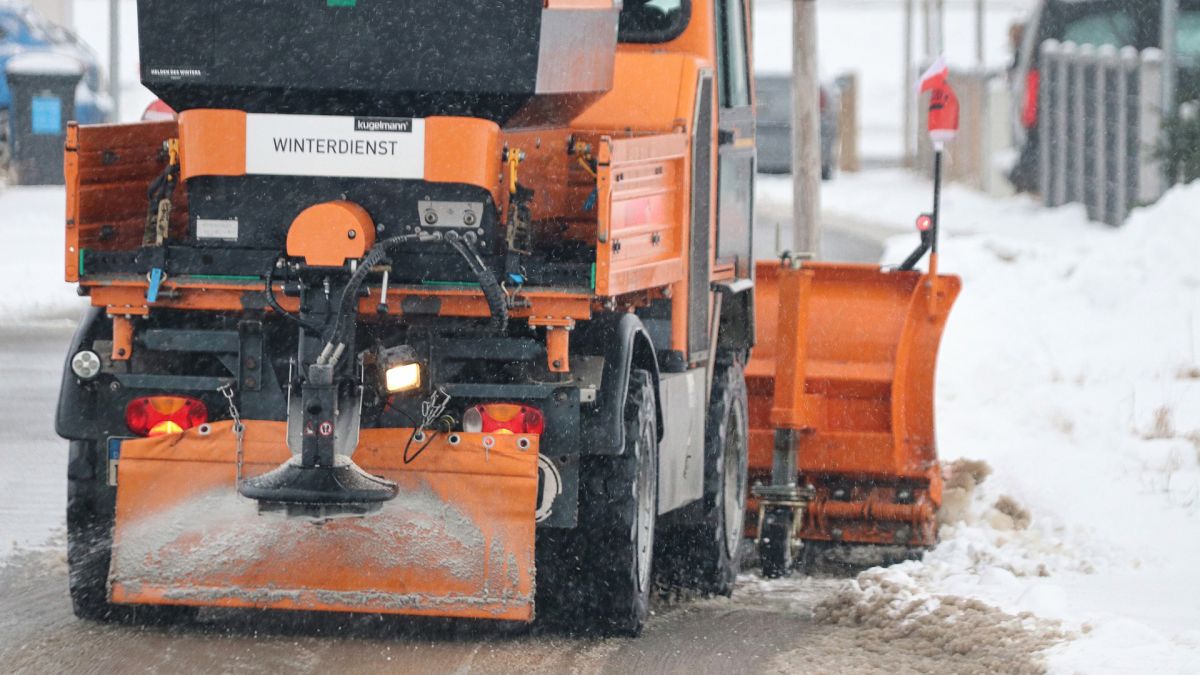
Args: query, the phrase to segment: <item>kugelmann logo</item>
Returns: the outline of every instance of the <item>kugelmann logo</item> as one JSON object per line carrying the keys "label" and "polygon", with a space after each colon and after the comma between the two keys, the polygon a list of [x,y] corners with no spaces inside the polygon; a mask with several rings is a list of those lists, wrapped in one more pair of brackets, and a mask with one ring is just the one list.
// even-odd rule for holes
{"label": "kugelmann logo", "polygon": [[411,133],[413,128],[413,120],[410,118],[398,118],[356,117],[354,123],[356,132],[379,132],[402,133]]}

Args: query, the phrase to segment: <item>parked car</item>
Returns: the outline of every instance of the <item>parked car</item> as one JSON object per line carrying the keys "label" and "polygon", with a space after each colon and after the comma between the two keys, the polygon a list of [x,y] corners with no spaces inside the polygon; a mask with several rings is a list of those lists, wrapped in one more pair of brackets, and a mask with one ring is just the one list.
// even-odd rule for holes
{"label": "parked car", "polygon": [[[792,173],[792,123],[793,119],[791,77],[787,75],[761,75],[756,75],[758,171],[762,173]],[[820,98],[821,122],[821,173],[824,180],[831,180],[836,173],[840,158],[840,130],[839,126],[840,92],[835,86],[822,84]]]}
{"label": "parked car", "polygon": [[[1019,159],[1009,175],[1014,187],[1020,191],[1036,191],[1038,187],[1038,101],[1040,78],[1040,44],[1049,39],[1099,46],[1110,45],[1115,47],[1132,46],[1140,50],[1161,45],[1161,0],[1041,0],[1021,33],[1010,81],[1013,95],[1016,145],[1021,150]],[[1180,0],[1177,42],[1179,72],[1177,94],[1180,102],[1200,98],[1200,0]]]}
{"label": "parked car", "polygon": [[0,0],[0,165],[7,161],[9,128],[8,117],[11,101],[11,94],[3,74],[8,61],[17,54],[32,51],[50,51],[75,57],[83,64],[84,76],[76,92],[76,115],[80,123],[101,123],[111,119],[113,110],[111,99],[106,92],[107,84],[95,53],[73,32],[48,20],[30,7],[21,3],[11,3]]}

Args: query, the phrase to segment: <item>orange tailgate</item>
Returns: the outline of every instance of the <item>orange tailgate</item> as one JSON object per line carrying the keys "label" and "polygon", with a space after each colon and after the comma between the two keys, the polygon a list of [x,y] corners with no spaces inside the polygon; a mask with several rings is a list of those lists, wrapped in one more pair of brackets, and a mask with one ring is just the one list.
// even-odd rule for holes
{"label": "orange tailgate", "polygon": [[[318,521],[259,512],[257,503],[239,496],[236,489],[236,448],[229,422],[221,422],[207,430],[127,442],[121,448],[110,599],[115,603],[184,605],[409,614],[527,621],[533,619],[535,514],[538,436],[458,434],[436,436],[427,448],[407,465],[402,457],[412,429],[364,430],[354,460],[366,470],[398,482],[401,494],[373,515]],[[247,422],[244,475],[252,476],[271,470],[290,456],[285,440],[286,424],[271,422]]]}

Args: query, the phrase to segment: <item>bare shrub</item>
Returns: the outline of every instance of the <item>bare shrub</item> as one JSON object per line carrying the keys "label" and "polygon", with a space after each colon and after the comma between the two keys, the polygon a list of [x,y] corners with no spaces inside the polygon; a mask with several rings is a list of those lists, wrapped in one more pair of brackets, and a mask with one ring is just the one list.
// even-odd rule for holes
{"label": "bare shrub", "polygon": [[1173,425],[1173,417],[1171,409],[1166,406],[1161,406],[1155,412],[1154,422],[1152,428],[1142,433],[1142,438],[1146,440],[1156,440],[1171,439],[1176,437],[1176,433]]}

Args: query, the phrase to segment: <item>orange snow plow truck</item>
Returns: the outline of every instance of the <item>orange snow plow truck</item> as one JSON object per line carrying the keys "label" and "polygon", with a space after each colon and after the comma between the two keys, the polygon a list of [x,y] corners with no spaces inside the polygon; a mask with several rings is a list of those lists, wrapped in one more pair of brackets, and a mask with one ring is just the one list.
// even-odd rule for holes
{"label": "orange snow plow truck", "polygon": [[547,0],[404,2],[399,0],[207,1],[138,0],[142,80],[178,116],[134,124],[70,127],[67,140],[66,275],[92,303],[67,356],[56,430],[70,442],[68,523],[71,596],[80,617],[180,617],[208,607],[379,613],[532,621],[535,615],[573,627],[636,635],[646,621],[652,582],[731,594],[746,528],[755,531],[768,573],[785,575],[807,545],[924,548],[934,543],[940,484],[933,429],[933,372],[940,335],[958,280],[911,270],[924,248],[900,269],[752,260],[755,149],[748,4],[743,0]]}

